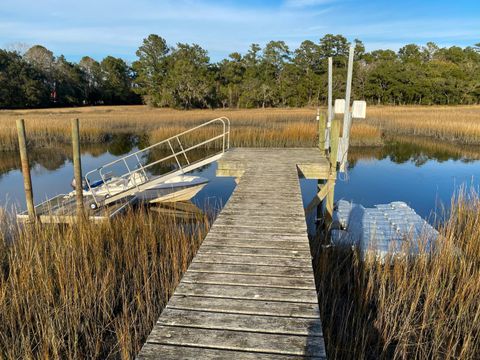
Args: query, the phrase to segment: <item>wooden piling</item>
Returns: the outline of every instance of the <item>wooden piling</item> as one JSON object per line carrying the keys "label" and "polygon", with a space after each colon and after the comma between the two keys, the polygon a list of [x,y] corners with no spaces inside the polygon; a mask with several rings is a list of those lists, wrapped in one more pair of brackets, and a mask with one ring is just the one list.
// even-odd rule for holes
{"label": "wooden piling", "polygon": [[354,47],[350,46],[347,73],[347,79],[345,101],[344,115],[343,119],[342,140],[342,146],[341,148],[342,152],[340,166],[340,171],[344,173],[346,164],[348,152],[350,132],[352,120],[352,116],[350,107],[350,103],[352,84],[353,69],[354,51]]}
{"label": "wooden piling", "polygon": [[334,116],[333,109],[333,58],[329,56],[328,61],[328,101],[327,112],[328,116],[327,127],[330,128],[331,126],[331,122]]}
{"label": "wooden piling", "polygon": [[20,157],[21,159],[21,166],[24,182],[24,187],[26,199],[26,203],[29,216],[30,220],[34,221],[36,217],[35,213],[35,209],[33,197],[33,192],[31,178],[26,140],[25,124],[23,118],[16,121],[18,136]]}
{"label": "wooden piling", "polygon": [[317,116],[318,120],[319,138],[319,149],[323,152],[325,151],[326,137],[325,138],[326,130],[326,118],[324,113],[319,113]]}
{"label": "wooden piling", "polygon": [[79,124],[79,119],[72,119],[71,125],[72,127],[72,139],[73,157],[74,177],[75,181],[76,197],[76,201],[77,215],[79,218],[83,217],[84,213],[83,193],[82,184],[82,177],[81,162],[80,147]]}
{"label": "wooden piling", "polygon": [[336,176],[337,166],[338,149],[340,129],[341,124],[339,119],[333,119],[330,132],[330,152],[329,156],[330,168],[330,177],[328,181],[333,183],[326,197],[326,221],[327,227],[331,221],[333,215],[334,199],[334,188]]}
{"label": "wooden piling", "polygon": [[330,134],[330,152],[329,156],[330,166],[330,171],[334,173],[336,172],[337,166],[338,149],[339,141],[340,128],[341,124],[339,119],[334,119],[333,121],[332,119],[332,124]]}

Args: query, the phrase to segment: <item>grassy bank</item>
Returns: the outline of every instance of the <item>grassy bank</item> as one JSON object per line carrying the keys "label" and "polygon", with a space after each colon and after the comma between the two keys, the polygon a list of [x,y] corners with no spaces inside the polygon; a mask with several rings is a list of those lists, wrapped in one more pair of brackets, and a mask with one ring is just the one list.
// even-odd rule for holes
{"label": "grassy bank", "polygon": [[320,308],[329,359],[478,359],[480,352],[480,303],[478,299],[480,292],[480,235],[478,228],[480,221],[480,199],[477,193],[473,192],[468,194],[464,193],[452,201],[451,214],[440,231],[441,235],[438,250],[433,256],[420,256],[413,260],[399,259],[392,260],[392,266],[384,266],[373,258],[361,263],[357,254],[349,250],[334,248],[324,248],[316,260],[316,277],[319,290]]}
{"label": "grassy bank", "polygon": [[[0,237],[0,358],[21,359],[43,358],[62,359],[99,358],[103,359],[132,358],[141,346],[201,242],[207,229],[206,219],[201,218],[193,225],[182,220],[138,210],[108,224],[84,224],[79,227],[41,226],[29,226],[22,229],[12,227],[8,233],[3,228]],[[0,226],[5,227],[8,222],[1,213]],[[12,234],[5,240],[6,233]]]}

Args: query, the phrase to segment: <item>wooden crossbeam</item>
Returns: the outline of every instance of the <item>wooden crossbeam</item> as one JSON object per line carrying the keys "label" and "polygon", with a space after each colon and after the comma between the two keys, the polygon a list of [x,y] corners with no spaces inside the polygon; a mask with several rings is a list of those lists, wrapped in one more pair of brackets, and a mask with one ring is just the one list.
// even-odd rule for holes
{"label": "wooden crossbeam", "polygon": [[329,179],[326,184],[323,185],[320,190],[306,207],[305,212],[307,214],[309,213],[321,203],[325,198],[327,196],[329,192],[333,190],[335,185],[335,179]]}

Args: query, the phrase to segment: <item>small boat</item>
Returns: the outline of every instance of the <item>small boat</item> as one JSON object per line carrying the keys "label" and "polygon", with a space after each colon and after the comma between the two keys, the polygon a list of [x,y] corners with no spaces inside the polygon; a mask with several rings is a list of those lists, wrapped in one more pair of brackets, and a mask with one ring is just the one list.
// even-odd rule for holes
{"label": "small boat", "polygon": [[[140,200],[155,203],[181,201],[187,201],[194,197],[208,183],[208,179],[199,176],[185,175],[178,175],[160,183],[153,183],[151,187],[144,188],[134,195]],[[121,193],[138,185],[148,183],[150,179],[146,176],[137,172],[127,178],[113,176],[105,178],[105,181],[100,180],[90,184],[90,188],[84,183],[83,190],[83,195],[106,199],[110,197]],[[75,197],[75,190],[65,196],[65,198]],[[95,210],[97,204],[93,202],[89,205]],[[75,189],[75,183],[73,180],[71,186]]]}
{"label": "small boat", "polygon": [[[82,180],[83,205],[88,210],[88,218],[93,221],[103,221],[111,219],[126,211],[130,206],[140,201],[155,203],[158,208],[167,203],[191,200],[208,182],[207,178],[185,174],[199,169],[220,159],[230,146],[230,120],[224,116],[206,122],[195,127],[177,134],[169,138],[110,162],[88,172]],[[77,221],[79,213],[76,198],[76,190],[67,194],[59,194],[35,206],[35,213],[41,223],[73,223]],[[183,137],[206,126],[216,126],[215,135],[186,146],[182,141]],[[189,158],[190,151],[209,144],[217,144],[221,141],[220,151],[209,151],[202,157],[193,161]],[[165,148],[170,148],[171,153],[159,159],[155,159],[152,155],[155,148],[159,150],[162,155]],[[158,175],[153,175],[152,170],[155,165],[161,168],[170,168],[169,172]],[[30,221],[28,210],[16,215],[20,221]],[[71,186],[76,189],[76,185],[73,180]],[[177,164],[172,167],[172,160]],[[179,150],[174,149],[178,144]],[[151,161],[145,162],[146,158]]]}

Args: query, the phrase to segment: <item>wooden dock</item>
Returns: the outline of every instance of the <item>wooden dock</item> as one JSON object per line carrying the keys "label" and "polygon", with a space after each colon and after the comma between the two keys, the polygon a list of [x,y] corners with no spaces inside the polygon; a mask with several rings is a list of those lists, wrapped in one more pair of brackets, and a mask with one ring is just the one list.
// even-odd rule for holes
{"label": "wooden dock", "polygon": [[326,355],[311,262],[311,256],[299,181],[299,173],[307,178],[328,179],[330,172],[329,162],[318,149],[233,149],[226,153],[218,163],[217,175],[239,177],[240,181],[230,199],[210,230],[192,263],[149,336],[139,355],[138,359],[280,359],[301,358],[324,359]]}

